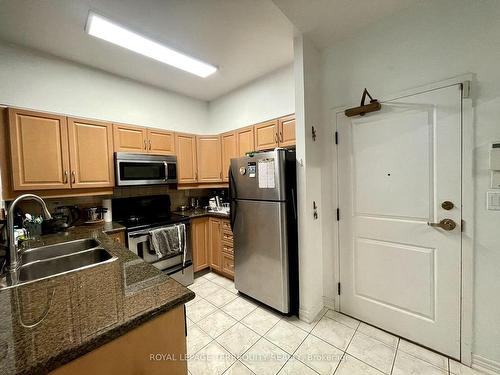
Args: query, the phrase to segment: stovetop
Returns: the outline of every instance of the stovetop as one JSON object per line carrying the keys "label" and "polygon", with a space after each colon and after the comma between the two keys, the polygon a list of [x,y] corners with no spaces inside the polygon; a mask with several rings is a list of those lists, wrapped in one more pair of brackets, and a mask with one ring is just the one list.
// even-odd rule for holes
{"label": "stovetop", "polygon": [[128,232],[137,230],[173,224],[189,220],[186,216],[175,214],[170,211],[171,206],[170,197],[167,195],[158,195],[154,196],[148,196],[124,198],[113,199],[112,206],[113,217],[115,221],[125,226]]}
{"label": "stovetop", "polygon": [[125,219],[121,220],[117,220],[117,222],[125,226],[128,231],[132,231],[142,229],[168,225],[182,222],[190,220],[185,216],[180,215],[173,213],[169,213],[161,216],[135,216],[133,215]]}

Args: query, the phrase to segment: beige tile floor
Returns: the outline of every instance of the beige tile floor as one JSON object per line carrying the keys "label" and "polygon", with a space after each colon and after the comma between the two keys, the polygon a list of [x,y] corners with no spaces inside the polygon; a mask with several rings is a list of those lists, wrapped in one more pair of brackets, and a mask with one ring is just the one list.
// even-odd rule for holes
{"label": "beige tile floor", "polygon": [[212,272],[197,278],[191,288],[198,296],[186,305],[188,333],[187,339],[188,351],[188,369],[191,375],[213,375],[217,374],[256,375],[278,374],[283,375],[315,375],[319,374],[354,375],[448,375],[479,375],[480,373],[443,356],[416,345],[349,317],[331,310],[325,310],[317,320],[311,324],[303,322],[294,317],[285,317],[260,304],[238,293],[231,281]]}

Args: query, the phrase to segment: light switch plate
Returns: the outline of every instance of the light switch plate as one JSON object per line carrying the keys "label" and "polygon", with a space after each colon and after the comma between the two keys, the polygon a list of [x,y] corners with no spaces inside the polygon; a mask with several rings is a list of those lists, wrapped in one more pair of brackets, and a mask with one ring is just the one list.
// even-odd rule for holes
{"label": "light switch plate", "polygon": [[487,210],[499,210],[500,212],[500,191],[488,191],[487,194]]}

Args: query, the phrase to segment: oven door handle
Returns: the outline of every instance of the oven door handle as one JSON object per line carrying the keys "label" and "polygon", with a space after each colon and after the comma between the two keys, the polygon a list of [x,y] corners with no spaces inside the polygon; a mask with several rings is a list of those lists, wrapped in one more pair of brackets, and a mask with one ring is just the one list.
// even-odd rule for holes
{"label": "oven door handle", "polygon": [[179,237],[180,239],[182,238],[180,234],[181,231],[180,228],[182,228],[183,236],[183,254],[182,261],[183,269],[184,271],[186,261],[187,243],[187,235],[186,226],[184,223],[179,225]]}

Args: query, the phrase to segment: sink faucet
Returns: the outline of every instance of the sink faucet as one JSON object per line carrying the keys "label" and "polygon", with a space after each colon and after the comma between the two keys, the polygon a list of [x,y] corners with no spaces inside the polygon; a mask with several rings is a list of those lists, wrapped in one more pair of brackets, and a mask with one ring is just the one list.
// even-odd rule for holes
{"label": "sink faucet", "polygon": [[17,247],[15,243],[14,226],[14,212],[15,208],[19,202],[26,200],[35,200],[41,205],[42,209],[42,216],[47,220],[53,219],[47,208],[46,204],[43,199],[36,195],[32,194],[25,194],[16,198],[10,205],[8,209],[7,222],[7,235],[9,250],[9,263],[8,270],[13,271],[17,269],[19,265],[18,254]]}

